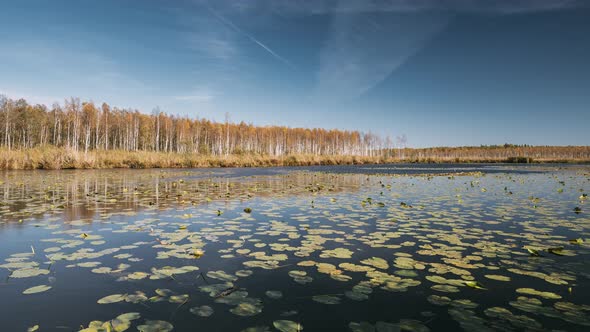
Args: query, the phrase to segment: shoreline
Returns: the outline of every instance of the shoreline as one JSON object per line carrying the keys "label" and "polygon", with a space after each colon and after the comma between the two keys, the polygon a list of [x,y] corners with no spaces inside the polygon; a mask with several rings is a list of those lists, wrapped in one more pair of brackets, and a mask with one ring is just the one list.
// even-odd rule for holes
{"label": "shoreline", "polygon": [[590,159],[559,159],[544,158],[534,159],[526,157],[492,158],[483,158],[474,156],[463,158],[451,158],[429,157],[415,159],[378,156],[302,155],[273,156],[248,154],[219,156],[184,153],[139,151],[101,150],[84,152],[70,150],[63,148],[47,147],[22,150],[0,150],[0,170],[24,170],[95,169],[152,169],[165,168],[213,168],[272,167],[325,166],[341,165],[398,164],[546,164],[590,164]]}

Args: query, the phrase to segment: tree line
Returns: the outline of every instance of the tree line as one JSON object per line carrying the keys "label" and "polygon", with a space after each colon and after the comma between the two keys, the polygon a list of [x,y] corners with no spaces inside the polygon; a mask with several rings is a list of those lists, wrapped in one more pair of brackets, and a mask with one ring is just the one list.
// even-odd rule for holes
{"label": "tree line", "polygon": [[205,119],[171,115],[156,108],[149,115],[134,109],[124,109],[110,106],[106,102],[96,106],[93,102],[82,102],[77,98],[70,98],[62,104],[56,103],[50,108],[44,105],[30,104],[24,99],[14,100],[0,95],[0,118],[3,124],[0,129],[0,146],[10,150],[27,149],[48,145],[86,152],[93,150],[151,151],[160,152],[189,153],[219,156],[223,155],[248,153],[275,156],[282,156],[291,154],[372,156],[376,153],[388,147],[389,139],[383,140],[378,135],[356,131],[297,128],[278,126],[255,126],[244,122],[232,123],[226,114],[226,122],[216,122]]}
{"label": "tree line", "polygon": [[225,122],[216,122],[201,118],[193,118],[168,114],[156,107],[149,115],[138,110],[113,107],[105,103],[97,105],[92,102],[82,102],[77,98],[70,98],[62,104],[54,103],[50,108],[45,105],[29,104],[25,99],[12,99],[0,95],[0,148],[10,151],[24,150],[48,146],[56,147],[73,153],[95,151],[161,152],[202,156],[228,156],[253,155],[274,157],[293,156],[352,156],[365,157],[379,162],[398,161],[421,162],[488,162],[573,161],[590,161],[590,146],[535,146],[510,144],[475,147],[471,146],[461,147],[406,148],[407,139],[404,135],[397,137],[395,144],[388,136],[384,139],[378,135],[358,131],[297,128],[281,126],[257,126],[243,122],[233,124],[226,113]]}

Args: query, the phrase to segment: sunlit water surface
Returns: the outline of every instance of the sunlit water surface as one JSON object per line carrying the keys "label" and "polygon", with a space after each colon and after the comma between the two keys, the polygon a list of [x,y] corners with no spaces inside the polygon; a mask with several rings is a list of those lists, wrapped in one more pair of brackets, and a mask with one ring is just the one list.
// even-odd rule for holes
{"label": "sunlit water surface", "polygon": [[590,207],[584,195],[590,190],[590,169],[583,166],[406,165],[388,166],[364,166],[250,169],[29,171],[0,173],[0,331],[26,331],[38,327],[40,331],[170,331],[390,331],[500,331],[590,330]]}

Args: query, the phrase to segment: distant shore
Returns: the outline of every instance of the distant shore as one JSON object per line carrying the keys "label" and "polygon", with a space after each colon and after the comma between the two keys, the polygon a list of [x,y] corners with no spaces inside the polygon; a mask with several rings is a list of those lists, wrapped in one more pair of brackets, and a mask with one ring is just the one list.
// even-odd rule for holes
{"label": "distant shore", "polygon": [[54,147],[45,147],[19,150],[0,149],[0,170],[49,169],[96,169],[129,168],[143,169],[148,168],[199,168],[222,167],[257,167],[290,166],[345,165],[379,164],[394,163],[540,163],[590,163],[590,158],[563,159],[546,157],[536,158],[517,156],[505,158],[494,158],[474,156],[456,157],[426,156],[419,158],[415,157],[385,156],[297,155],[276,156],[251,154],[215,155],[208,155],[185,153],[170,153],[146,151],[99,150],[86,152]]}

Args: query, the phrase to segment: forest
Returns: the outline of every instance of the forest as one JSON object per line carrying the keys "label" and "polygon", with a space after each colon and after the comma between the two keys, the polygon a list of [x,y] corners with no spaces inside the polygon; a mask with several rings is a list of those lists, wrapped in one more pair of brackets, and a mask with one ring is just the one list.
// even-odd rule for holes
{"label": "forest", "polygon": [[295,154],[372,156],[376,151],[387,147],[379,136],[352,131],[292,128],[279,126],[259,127],[247,123],[214,122],[204,119],[183,117],[166,114],[155,108],[150,115],[131,109],[122,109],[103,103],[98,106],[91,102],[81,102],[76,98],[68,99],[63,105],[55,104],[49,109],[44,105],[30,105],[24,99],[12,100],[5,97],[0,99],[0,112],[3,125],[0,131],[2,137],[0,144],[9,150],[16,149],[27,149],[48,145],[86,152],[93,150],[152,151],[159,152],[192,153],[216,156],[249,153],[274,156]]}
{"label": "forest", "polygon": [[23,99],[12,99],[0,95],[0,169],[46,168],[177,167],[302,165],[401,162],[585,162],[590,160],[590,146],[566,147],[502,145],[498,146],[464,147],[406,148],[406,138],[394,140],[370,133],[355,131],[314,128],[292,128],[284,126],[257,126],[243,122],[237,123],[231,122],[227,113],[225,122],[216,122],[205,119],[171,115],[156,108],[149,114],[135,109],[125,109],[111,106],[106,103],[98,105],[75,98],[68,99],[63,104],[55,103],[49,108],[45,105],[31,104]]}

